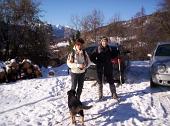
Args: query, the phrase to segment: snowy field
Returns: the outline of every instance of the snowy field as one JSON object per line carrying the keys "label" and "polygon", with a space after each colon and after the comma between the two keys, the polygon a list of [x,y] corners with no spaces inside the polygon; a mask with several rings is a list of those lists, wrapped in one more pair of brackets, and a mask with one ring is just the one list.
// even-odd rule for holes
{"label": "snowy field", "polygon": [[[85,81],[84,86],[81,98],[82,102],[87,105],[94,105],[91,109],[84,111],[85,115],[85,126],[170,126],[170,87],[159,87],[152,90],[149,86],[149,65],[147,61],[133,61],[127,73],[127,78],[126,83],[121,86],[117,88],[117,92],[120,99],[119,103],[112,99],[111,100],[111,96],[108,84],[104,84],[104,97],[103,101],[97,101],[97,86],[92,86],[96,81]],[[43,73],[43,77],[38,79],[24,80],[18,81],[15,83],[5,83],[0,85],[0,126],[72,126],[70,118],[69,111],[67,105],[67,92],[71,86],[70,77],[67,73],[67,68],[65,64],[55,69],[56,73],[56,77],[47,77],[47,69],[42,69]],[[79,126],[80,124],[77,116],[77,125]]]}

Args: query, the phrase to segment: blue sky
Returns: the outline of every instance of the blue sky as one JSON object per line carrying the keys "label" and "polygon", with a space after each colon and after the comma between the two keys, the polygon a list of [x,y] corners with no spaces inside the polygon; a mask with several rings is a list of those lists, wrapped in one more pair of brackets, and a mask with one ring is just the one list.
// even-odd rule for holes
{"label": "blue sky", "polygon": [[74,15],[82,17],[83,16],[90,14],[94,9],[99,10],[103,13],[104,17],[105,17],[104,22],[106,24],[111,21],[111,20],[115,15],[119,15],[121,20],[127,20],[132,18],[136,13],[140,11],[141,7],[144,7],[145,11],[146,14],[150,14],[154,12],[158,8],[158,4],[159,4],[161,0],[41,0],[40,10],[41,9],[42,10],[41,15],[44,17],[40,18],[44,21],[46,21],[51,24],[58,25],[58,24],[62,25],[66,25],[71,26],[71,17]]}

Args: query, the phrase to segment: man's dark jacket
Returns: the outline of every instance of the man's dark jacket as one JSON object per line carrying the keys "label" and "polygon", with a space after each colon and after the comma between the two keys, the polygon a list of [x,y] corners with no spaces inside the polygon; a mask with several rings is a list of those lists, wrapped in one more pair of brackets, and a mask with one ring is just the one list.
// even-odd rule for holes
{"label": "man's dark jacket", "polygon": [[96,64],[97,70],[98,73],[102,72],[103,73],[104,71],[104,74],[111,74],[112,76],[113,66],[111,60],[112,62],[112,60],[115,56],[115,54],[113,54],[111,47],[108,46],[108,45],[105,47],[104,47],[100,45],[95,49],[90,57],[91,61]]}

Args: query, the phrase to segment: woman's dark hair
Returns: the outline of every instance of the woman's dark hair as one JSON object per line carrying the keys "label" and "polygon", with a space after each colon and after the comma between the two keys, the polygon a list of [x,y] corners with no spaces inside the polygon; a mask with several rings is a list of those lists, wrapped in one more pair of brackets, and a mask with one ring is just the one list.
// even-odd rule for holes
{"label": "woman's dark hair", "polygon": [[101,41],[104,40],[108,41],[108,38],[104,36],[101,38]]}
{"label": "woman's dark hair", "polygon": [[77,40],[76,38],[75,44],[78,43],[84,44],[85,43],[83,39],[82,38],[78,38]]}

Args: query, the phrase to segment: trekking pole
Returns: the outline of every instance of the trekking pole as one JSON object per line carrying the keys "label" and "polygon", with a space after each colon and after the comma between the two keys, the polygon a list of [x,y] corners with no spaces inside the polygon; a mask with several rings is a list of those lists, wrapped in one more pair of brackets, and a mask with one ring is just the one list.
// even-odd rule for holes
{"label": "trekking pole", "polygon": [[119,76],[120,84],[117,86],[121,85],[122,87],[122,81],[121,70],[120,57],[120,52],[118,47],[117,46],[118,56],[118,64]]}

